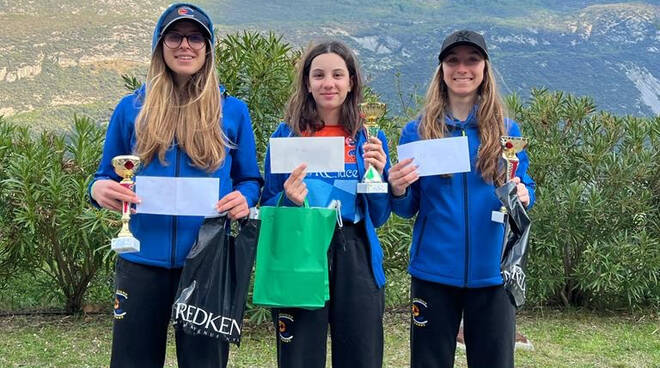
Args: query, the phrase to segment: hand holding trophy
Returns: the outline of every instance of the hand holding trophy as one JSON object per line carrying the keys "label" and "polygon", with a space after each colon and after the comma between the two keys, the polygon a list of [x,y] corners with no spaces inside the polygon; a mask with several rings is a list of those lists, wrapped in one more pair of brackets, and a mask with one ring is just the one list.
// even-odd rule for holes
{"label": "hand holding trophy", "polygon": [[[370,136],[377,136],[378,132],[378,128],[376,121],[384,115],[386,110],[386,105],[379,102],[365,102],[360,104],[360,109],[365,118],[365,122],[364,124],[367,131],[367,138]],[[381,175],[378,172],[372,165],[369,165],[361,182],[357,184],[357,193],[388,193],[388,184],[383,182]]]}
{"label": "hand holding trophy", "polygon": [[[140,241],[134,237],[129,228],[130,214],[130,203],[122,201],[122,215],[121,217],[122,227],[118,235],[111,240],[111,249],[118,253],[140,252]],[[135,172],[139,167],[140,163],[140,158],[132,155],[115,156],[112,160],[112,164],[116,173],[123,178],[119,184],[133,191],[134,183],[132,179]]]}

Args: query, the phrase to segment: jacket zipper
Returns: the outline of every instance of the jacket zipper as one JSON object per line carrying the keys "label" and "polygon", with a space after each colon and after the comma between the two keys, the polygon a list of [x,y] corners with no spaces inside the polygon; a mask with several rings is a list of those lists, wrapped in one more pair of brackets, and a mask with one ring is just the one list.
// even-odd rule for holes
{"label": "jacket zipper", "polygon": [[[171,260],[171,265],[173,269],[175,265],[177,233],[178,217],[173,215],[172,224],[173,224],[172,229],[172,237]],[[180,149],[175,145],[176,152],[175,167],[175,177],[179,177],[180,173],[179,163],[180,159]]]}
{"label": "jacket zipper", "polygon": [[[464,200],[465,234],[465,260],[464,283],[464,287],[468,287],[468,275],[470,255],[469,232],[469,224],[468,201],[468,192],[467,177],[467,173],[463,173]],[[465,129],[463,126],[461,129],[462,136],[466,136]]]}

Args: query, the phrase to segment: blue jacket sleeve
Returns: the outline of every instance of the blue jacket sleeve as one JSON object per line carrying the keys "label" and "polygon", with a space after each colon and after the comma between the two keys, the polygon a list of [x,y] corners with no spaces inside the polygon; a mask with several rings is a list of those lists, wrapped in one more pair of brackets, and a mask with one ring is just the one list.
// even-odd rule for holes
{"label": "blue jacket sleeve", "polygon": [[[283,185],[289,175],[284,174],[275,174],[271,173],[270,160],[270,144],[267,149],[264,161],[264,176],[265,182],[260,204],[266,206],[276,206],[279,198],[283,193]],[[271,137],[274,138],[288,136],[288,128],[285,123],[280,123],[280,124]],[[282,202],[282,205],[287,206],[294,206],[296,205],[292,202],[284,195]]]}
{"label": "blue jacket sleeve", "polygon": [[[387,221],[391,213],[391,205],[389,199],[389,194],[385,193],[372,193],[366,194],[367,202],[368,200],[369,215],[375,227],[380,227]],[[388,173],[391,166],[387,139],[383,131],[378,131],[378,138],[382,143],[383,149],[386,155],[386,164],[383,171],[383,181],[387,183],[388,177]]]}
{"label": "blue jacket sleeve", "polygon": [[[521,182],[527,187],[529,193],[530,201],[527,210],[531,209],[535,201],[535,193],[536,185],[534,181],[531,177],[528,172],[529,164],[529,159],[528,154],[526,149],[517,154],[519,160],[519,164],[516,172],[516,176],[521,178]],[[521,136],[521,131],[518,125],[515,121],[509,120],[508,119],[509,135],[517,137]]]}
{"label": "blue jacket sleeve", "polygon": [[232,156],[232,165],[230,173],[234,187],[234,190],[238,190],[246,199],[249,207],[253,207],[259,202],[260,190],[263,181],[260,174],[256,158],[256,145],[250,117],[247,107],[241,100],[241,116],[237,131],[236,142],[232,142],[237,146],[229,151]]}
{"label": "blue jacket sleeve", "polygon": [[[390,196],[392,209],[398,216],[405,218],[411,218],[418,212],[419,208],[420,187],[419,180],[418,180],[407,188],[405,193],[403,196],[399,197]],[[412,142],[418,139],[417,126],[417,121],[411,121],[403,128],[399,143],[401,145]]]}
{"label": "blue jacket sleeve", "polygon": [[91,191],[92,187],[96,181],[111,179],[117,181],[122,180],[115,172],[112,164],[112,160],[115,156],[122,155],[127,155],[132,153],[131,140],[134,124],[132,115],[134,115],[133,110],[135,110],[134,103],[134,95],[130,95],[123,98],[114,110],[107,128],[105,141],[99,166],[88,186],[88,194],[91,204],[100,209],[99,204],[92,198]]}

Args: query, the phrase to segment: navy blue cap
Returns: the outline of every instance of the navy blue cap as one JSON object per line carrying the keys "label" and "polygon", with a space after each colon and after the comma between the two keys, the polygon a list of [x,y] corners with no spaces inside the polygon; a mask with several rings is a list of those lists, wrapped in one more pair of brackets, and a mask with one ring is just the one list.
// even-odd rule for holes
{"label": "navy blue cap", "polygon": [[482,35],[476,32],[468,30],[460,30],[462,31],[457,31],[447,36],[443,42],[441,51],[438,57],[439,63],[443,63],[441,62],[454,47],[462,45],[468,45],[476,48],[482,53],[485,59],[489,59],[489,58],[485,41]]}
{"label": "navy blue cap", "polygon": [[198,23],[210,41],[212,49],[215,42],[213,23],[208,15],[202,9],[195,5],[188,3],[174,3],[167,8],[162,14],[157,22],[152,41],[152,52],[153,52],[167,29],[175,22],[181,20],[186,19],[194,21]]}

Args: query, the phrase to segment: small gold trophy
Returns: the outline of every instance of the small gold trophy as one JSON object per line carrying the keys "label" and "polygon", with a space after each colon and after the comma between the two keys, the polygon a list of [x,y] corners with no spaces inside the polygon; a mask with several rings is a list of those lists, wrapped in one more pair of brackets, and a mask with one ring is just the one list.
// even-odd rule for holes
{"label": "small gold trophy", "polygon": [[[122,215],[121,217],[122,227],[118,235],[111,240],[111,249],[118,253],[140,252],[140,244],[139,240],[135,238],[129,229],[130,213],[130,202],[122,202]],[[112,164],[116,173],[123,178],[119,184],[133,191],[134,185],[133,177],[140,164],[140,158],[132,155],[123,155],[112,158]]]}
{"label": "small gold trophy", "polygon": [[[377,136],[378,132],[378,127],[375,122],[384,115],[386,110],[386,105],[378,102],[365,102],[360,104],[360,109],[365,119],[365,125],[367,132],[367,138],[371,136]],[[375,168],[371,165],[369,165],[361,182],[357,186],[357,193],[388,193],[388,184],[383,182],[381,176]]]}
{"label": "small gold trophy", "polygon": [[528,142],[526,138],[520,137],[503,136],[501,139],[501,143],[503,150],[502,156],[506,163],[506,180],[508,181],[512,180],[515,176],[516,171],[518,167],[519,160],[516,154],[521,151],[526,147]]}
{"label": "small gold trophy", "polygon": [[[515,176],[516,171],[518,167],[519,160],[516,154],[525,148],[528,142],[526,138],[521,137],[503,136],[501,138],[501,144],[503,149],[502,156],[506,163],[506,182],[511,181]],[[496,217],[498,222],[503,222],[506,220],[501,215],[497,215],[495,210],[491,218],[493,221]],[[503,206],[499,209],[502,214],[507,215],[507,209]]]}

